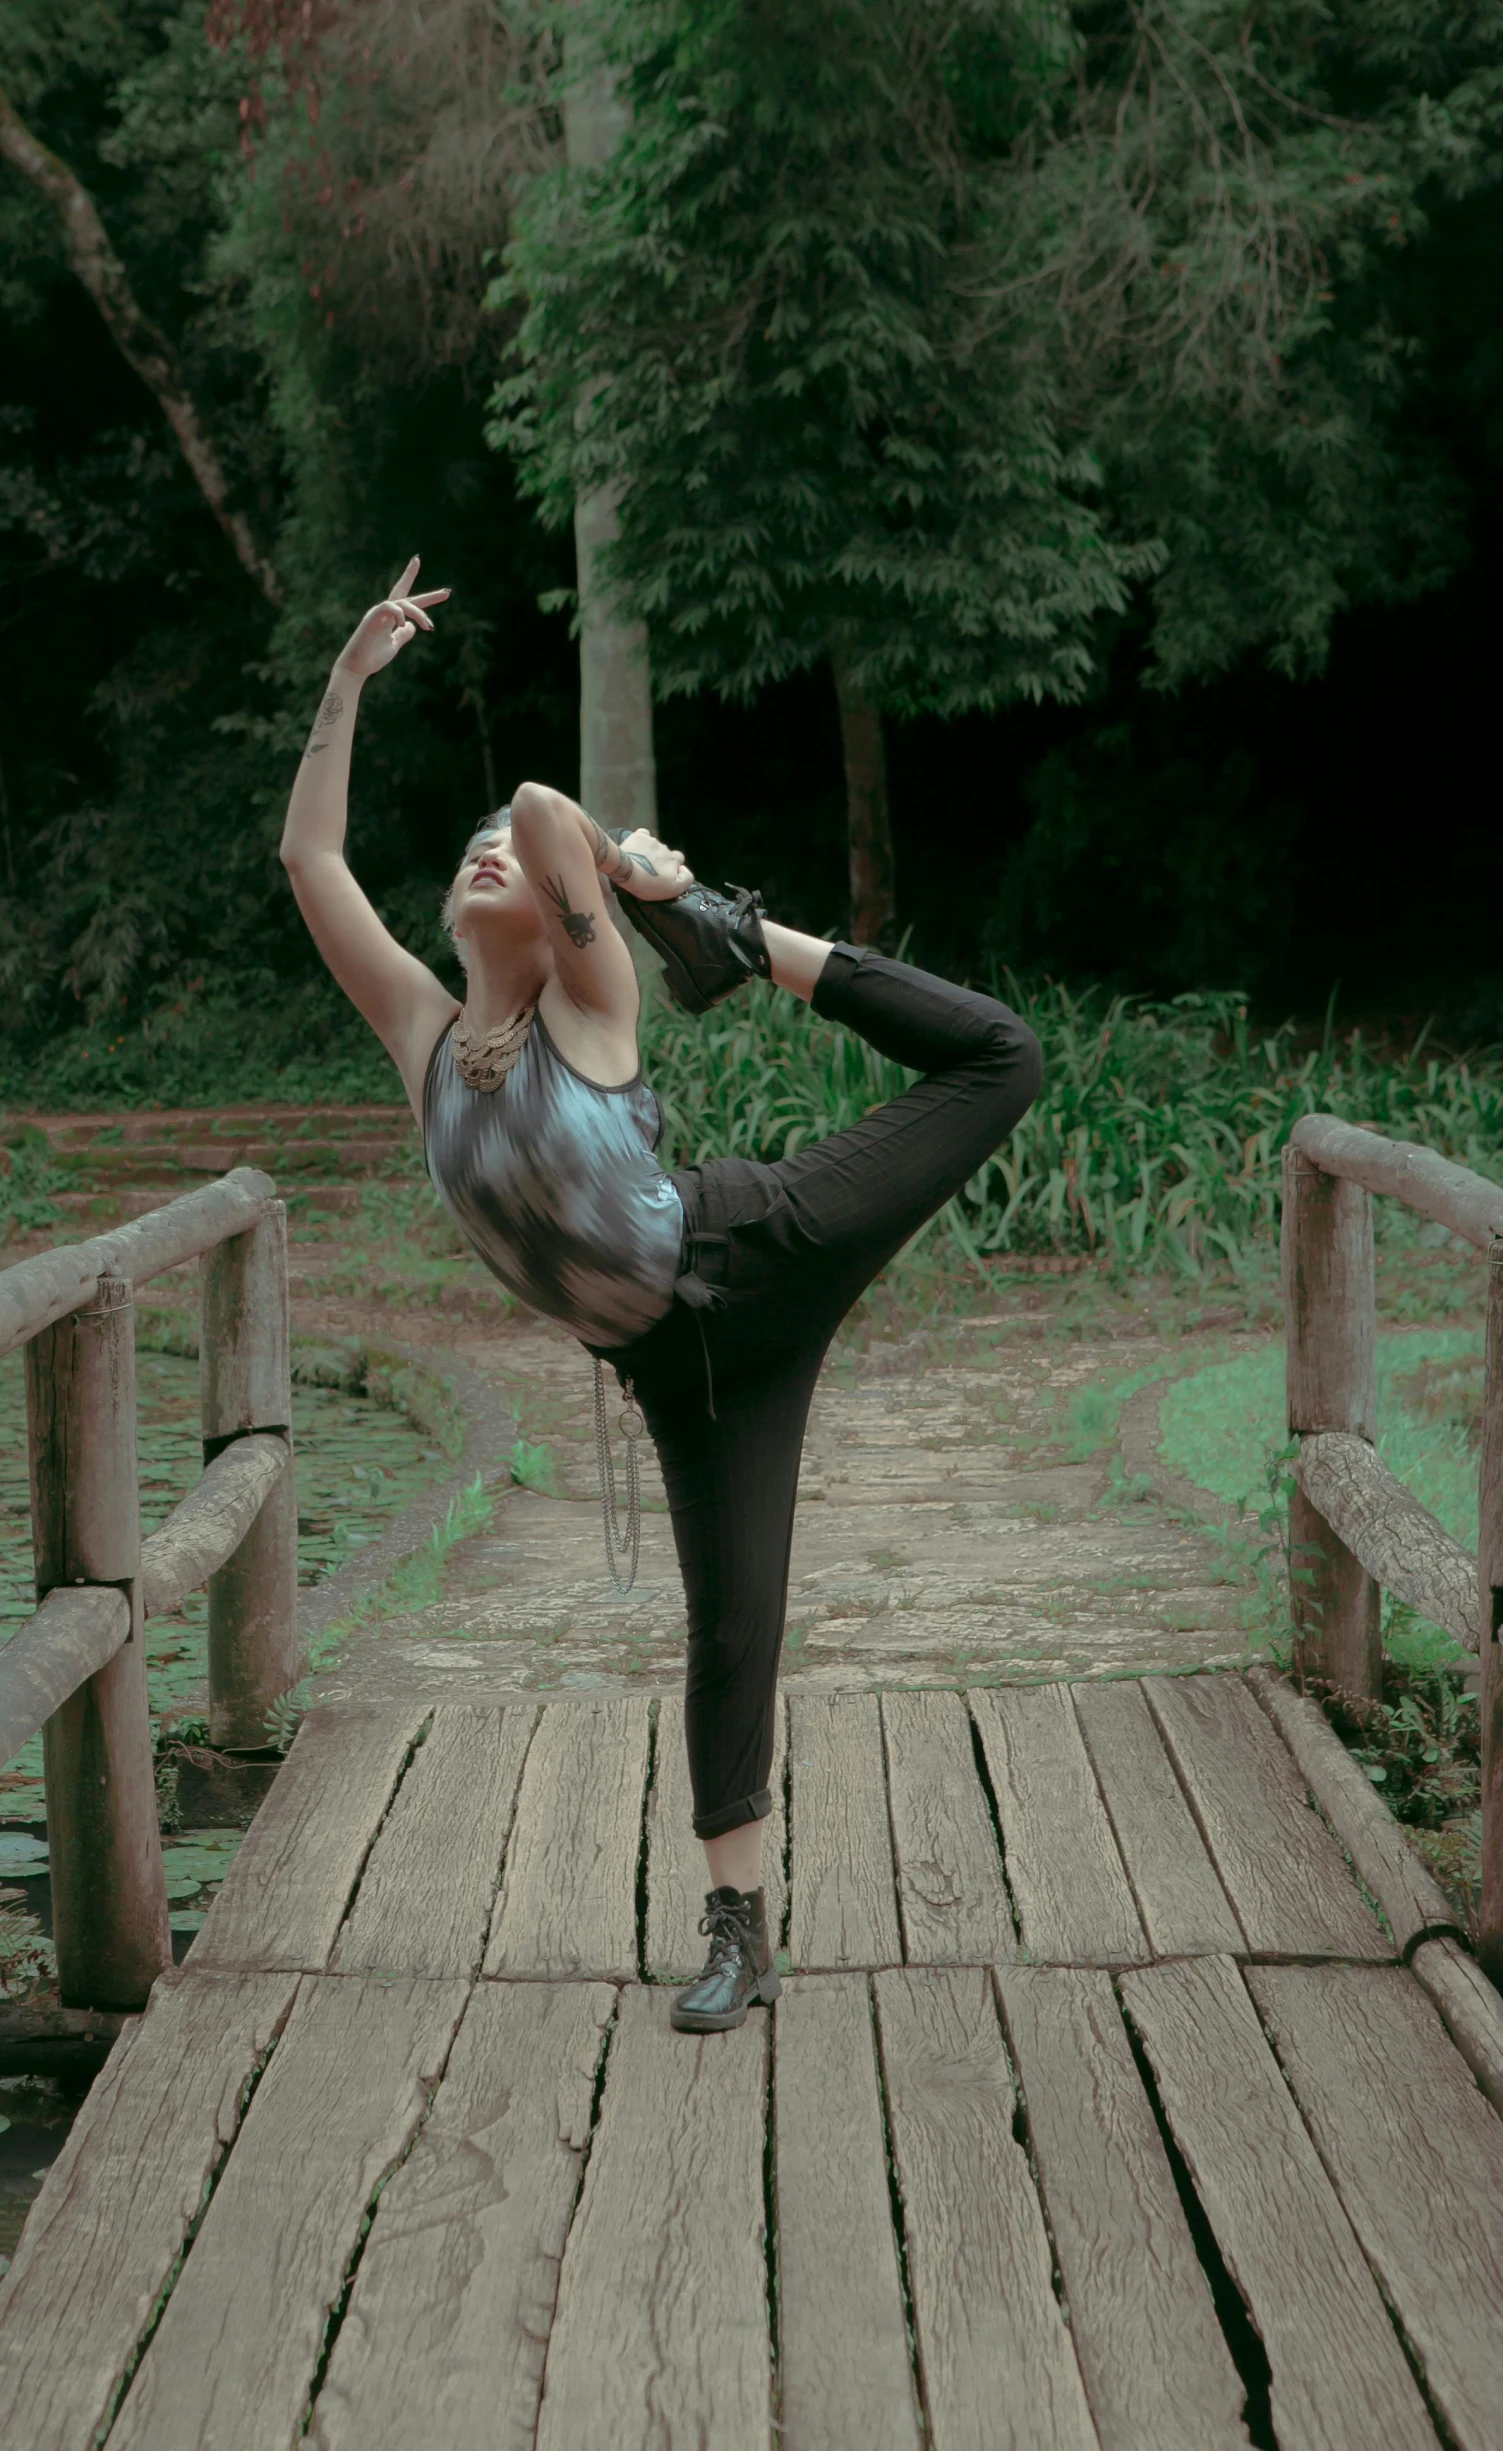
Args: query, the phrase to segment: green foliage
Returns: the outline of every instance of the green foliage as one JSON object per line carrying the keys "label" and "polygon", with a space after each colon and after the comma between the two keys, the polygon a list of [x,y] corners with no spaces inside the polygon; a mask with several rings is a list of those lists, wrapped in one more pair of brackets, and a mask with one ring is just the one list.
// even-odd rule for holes
{"label": "green foliage", "polygon": [[1019,9],[1002,0],[842,0],[813,14],[772,0],[594,0],[570,11],[570,78],[607,59],[627,110],[621,143],[604,167],[545,172],[524,191],[496,303],[521,314],[521,370],[498,390],[496,433],[553,520],[601,483],[621,489],[622,531],[605,567],[651,629],[658,686],[743,694],[835,651],[888,706],[945,710],[1081,691],[1096,665],[1104,623],[1149,579],[1155,676],[1170,684],[1264,645],[1283,670],[1318,668],[1340,603],[1432,585],[1461,549],[1442,472],[1398,422],[1412,356],[1383,285],[1392,250],[1423,234],[1426,179],[1476,186],[1496,176],[1503,16],[1494,2],[1458,28],[1440,0],[1340,7],[1315,20],[1302,0],[1271,0],[1239,18],[1205,0]]}
{"label": "green foliage", "polygon": [[554,1452],[545,1442],[534,1443],[519,1435],[507,1460],[512,1481],[519,1486],[546,1495],[558,1495],[558,1464]]}
{"label": "green foliage", "polygon": [[1476,1696],[1460,1691],[1453,1676],[1443,1673],[1417,1674],[1386,1668],[1384,1702],[1359,1706],[1360,1730],[1351,1750],[1398,1820],[1411,1826],[1432,1830],[1480,1806],[1480,1707]]}

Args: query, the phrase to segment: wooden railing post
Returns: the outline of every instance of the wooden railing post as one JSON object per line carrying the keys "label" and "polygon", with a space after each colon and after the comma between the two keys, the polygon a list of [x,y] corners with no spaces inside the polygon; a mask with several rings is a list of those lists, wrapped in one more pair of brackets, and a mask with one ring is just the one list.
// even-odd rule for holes
{"label": "wooden railing post", "polygon": [[[234,1439],[252,1433],[275,1433],[291,1443],[291,1381],[285,1204],[273,1200],[257,1227],[227,1239],[204,1255],[202,1278],[201,1377],[204,1460],[208,1464]],[[234,1554],[209,1581],[209,1678],[211,1739],[224,1748],[257,1749],[268,1743],[267,1715],[272,1704],[298,1682],[301,1667],[297,1631],[297,1511],[294,1473],[286,1471]]]}
{"label": "wooden railing post", "polygon": [[108,1273],[99,1277],[97,1299],[42,1331],[26,1348],[35,1570],[39,1600],[57,1586],[105,1585],[120,1589],[131,1606],[131,1638],[51,1715],[43,1732],[54,1937],[62,2002],[68,2006],[137,2009],[172,1956],[158,1822],[141,1601],[133,1301],[129,1282]]}
{"label": "wooden railing post", "polygon": [[[1291,1146],[1285,1149],[1282,1254],[1286,1330],[1288,1427],[1291,1433],[1343,1431],[1376,1441],[1376,1309],[1371,1195],[1358,1184],[1323,1173]],[[1381,1593],[1376,1583],[1300,1489],[1290,1501],[1291,1553],[1297,1574],[1290,1597],[1307,1673],[1321,1684],[1355,1698],[1376,1699],[1381,1693]]]}
{"label": "wooden railing post", "polygon": [[1490,1254],[1486,1338],[1486,1370],[1479,1496],[1479,1565],[1480,1601],[1482,1848],[1478,1957],[1493,1982],[1503,1988],[1503,1242],[1493,1241]]}

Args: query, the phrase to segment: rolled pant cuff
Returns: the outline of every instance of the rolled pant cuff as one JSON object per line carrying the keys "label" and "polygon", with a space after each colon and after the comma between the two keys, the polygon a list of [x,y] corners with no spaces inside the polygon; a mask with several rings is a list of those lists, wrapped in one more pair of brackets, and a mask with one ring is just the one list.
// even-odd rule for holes
{"label": "rolled pant cuff", "polygon": [[693,1822],[695,1836],[702,1841],[718,1838],[750,1822],[768,1817],[772,1808],[771,1790],[763,1789],[707,1815],[694,1814]]}

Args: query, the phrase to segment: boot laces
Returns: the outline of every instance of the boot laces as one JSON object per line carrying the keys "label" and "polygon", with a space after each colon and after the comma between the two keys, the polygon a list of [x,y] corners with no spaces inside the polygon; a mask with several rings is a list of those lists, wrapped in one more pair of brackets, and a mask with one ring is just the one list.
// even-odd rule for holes
{"label": "boot laces", "polygon": [[742,1954],[750,1950],[750,1917],[745,1909],[723,1903],[708,1911],[700,1920],[698,1930],[711,1941],[704,1973],[718,1972],[733,1965]]}

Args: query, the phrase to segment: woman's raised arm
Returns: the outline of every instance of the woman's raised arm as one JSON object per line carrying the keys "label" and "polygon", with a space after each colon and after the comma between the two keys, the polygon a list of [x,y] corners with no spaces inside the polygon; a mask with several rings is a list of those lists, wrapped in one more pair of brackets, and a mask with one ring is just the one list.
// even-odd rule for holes
{"label": "woman's raised arm", "polygon": [[280,852],[300,910],[330,971],[395,1060],[416,1110],[420,1111],[423,1066],[437,1036],[457,1008],[455,999],[430,970],[390,935],[344,859],[349,780],[356,713],[364,682],[388,665],[419,629],[432,630],[426,608],[445,600],[448,589],[409,594],[420,564],[412,558],[389,598],[368,610],[335,664],[301,758],[289,803]]}

